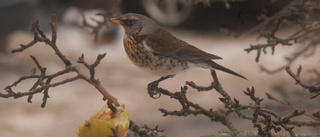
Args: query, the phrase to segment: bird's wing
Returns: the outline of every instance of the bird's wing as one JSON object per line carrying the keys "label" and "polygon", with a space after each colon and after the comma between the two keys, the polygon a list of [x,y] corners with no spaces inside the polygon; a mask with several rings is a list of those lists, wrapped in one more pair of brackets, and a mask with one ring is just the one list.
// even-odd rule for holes
{"label": "bird's wing", "polygon": [[196,47],[185,42],[177,38],[162,28],[159,29],[153,33],[148,35],[144,39],[146,43],[145,44],[150,51],[156,54],[169,57],[182,59],[183,60],[191,61],[196,60],[205,60],[218,59],[222,59],[221,57],[205,52]]}

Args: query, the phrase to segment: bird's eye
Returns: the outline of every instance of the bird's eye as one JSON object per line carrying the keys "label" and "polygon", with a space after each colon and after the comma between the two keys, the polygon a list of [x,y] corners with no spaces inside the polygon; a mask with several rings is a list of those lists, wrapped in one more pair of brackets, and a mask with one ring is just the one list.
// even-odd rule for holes
{"label": "bird's eye", "polygon": [[134,24],[134,20],[130,19],[127,19],[126,22],[127,25],[131,25]]}

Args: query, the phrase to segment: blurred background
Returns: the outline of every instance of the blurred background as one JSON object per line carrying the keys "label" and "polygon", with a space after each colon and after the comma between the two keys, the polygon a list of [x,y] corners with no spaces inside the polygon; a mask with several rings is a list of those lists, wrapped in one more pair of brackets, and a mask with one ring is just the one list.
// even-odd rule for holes
{"label": "blurred background", "polygon": [[[236,97],[241,103],[246,104],[252,103],[242,92],[248,87],[255,86],[258,97],[265,98],[265,92],[277,95],[279,90],[294,91],[303,89],[293,84],[294,82],[285,71],[271,75],[261,72],[258,65],[263,65],[272,68],[276,68],[286,63],[284,56],[296,48],[278,47],[275,55],[266,54],[258,64],[254,61],[256,54],[248,54],[243,49],[248,48],[250,44],[255,44],[260,42],[255,34],[241,35],[263,22],[258,18],[262,15],[271,16],[284,8],[291,0],[238,0],[230,2],[215,0],[192,1],[188,0],[32,0],[1,0],[0,5],[0,83],[1,89],[14,82],[22,76],[28,75],[35,66],[29,56],[34,55],[50,74],[64,69],[64,65],[49,47],[40,43],[21,53],[10,54],[10,50],[18,48],[20,44],[28,44],[33,38],[33,34],[30,30],[32,21],[38,20],[42,30],[51,38],[50,27],[51,15],[56,14],[58,18],[58,35],[57,44],[64,55],[75,63],[78,57],[83,53],[87,62],[93,62],[98,54],[107,52],[107,56],[96,70],[96,76],[106,88],[110,92],[122,103],[126,105],[132,120],[141,125],[146,124],[151,127],[158,125],[160,129],[165,129],[167,136],[182,136],[189,137],[211,135],[221,131],[229,130],[218,123],[212,122],[207,118],[203,116],[173,117],[169,116],[165,117],[157,110],[161,108],[170,110],[181,109],[178,102],[164,96],[158,99],[151,99],[147,93],[146,85],[159,77],[144,72],[135,67],[127,58],[124,51],[122,41],[124,31],[118,26],[106,21],[103,28],[98,33],[96,41],[92,33],[92,28],[83,25],[84,17],[89,24],[98,25],[96,21],[105,21],[97,13],[104,13],[111,17],[130,12],[143,14],[152,18],[179,38],[210,53],[215,54],[224,58],[219,63],[247,77],[249,82],[224,73],[218,72],[219,79],[224,87],[232,97]],[[77,136],[78,127],[94,113],[98,111],[105,103],[100,94],[95,88],[83,81],[77,81],[53,88],[49,92],[50,97],[45,108],[41,108],[42,94],[35,95],[32,104],[27,103],[27,98],[13,99],[0,98],[0,137],[30,136],[35,137],[68,137]],[[188,81],[193,81],[200,85],[209,85],[212,81],[209,71],[201,69],[194,69],[176,76],[175,78],[164,81],[161,86],[175,92]],[[217,109],[225,107],[219,100],[220,95],[213,91],[201,93],[189,88],[188,93],[189,99],[207,108]],[[238,130],[256,131],[250,121],[239,119],[235,116],[230,116]],[[18,85],[15,90],[23,92],[28,90],[35,81],[29,80]],[[317,129],[307,128],[295,128],[296,133],[302,133],[320,134]],[[317,100],[310,100],[310,104],[298,105],[302,109],[309,109],[319,108]],[[291,110],[285,111],[270,101],[264,100],[266,104],[274,109],[281,110],[283,115],[290,114]],[[307,68],[313,67],[313,61],[319,58],[319,54],[314,57],[295,66],[302,64]],[[299,94],[298,97],[289,101],[299,102],[308,99],[308,94]],[[282,99],[290,95],[281,93]],[[62,80],[69,76],[65,76],[55,81]]]}
{"label": "blurred background", "polygon": [[[226,3],[223,1],[214,1],[207,3],[201,1],[197,2],[190,0],[114,0],[36,0],[32,1],[24,0],[4,0],[0,2],[1,30],[0,38],[1,42],[1,51],[6,50],[8,39],[13,32],[20,31],[29,31],[30,23],[35,20],[40,20],[41,26],[48,31],[48,25],[46,25],[51,19],[51,15],[55,14],[58,16],[60,25],[68,25],[71,27],[76,27],[81,25],[81,20],[80,11],[83,11],[87,13],[103,13],[110,14],[110,16],[115,16],[121,13],[127,13],[131,12],[144,14],[152,18],[162,25],[167,27],[198,31],[204,32],[228,34],[233,33],[240,33],[250,28],[259,23],[258,17],[262,14],[271,15],[275,13],[288,4],[291,0],[286,0],[274,2],[270,2],[269,0],[255,1],[238,0],[238,1],[230,3]],[[116,30],[114,25],[103,33],[109,33],[113,36]]]}

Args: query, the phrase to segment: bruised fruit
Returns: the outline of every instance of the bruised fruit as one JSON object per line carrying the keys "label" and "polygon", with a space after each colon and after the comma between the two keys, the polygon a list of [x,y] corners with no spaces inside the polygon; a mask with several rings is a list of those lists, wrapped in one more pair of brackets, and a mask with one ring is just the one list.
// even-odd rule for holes
{"label": "bruised fruit", "polygon": [[125,109],[125,105],[120,105],[119,107],[115,107],[115,112],[112,111],[108,106],[109,105],[105,105],[99,112],[91,116],[91,118],[84,123],[80,128],[79,126],[78,135],[80,137],[105,137],[114,136],[114,132],[111,130],[117,128],[116,135],[117,133],[117,137],[121,137],[125,136],[128,130],[130,122],[128,113]]}

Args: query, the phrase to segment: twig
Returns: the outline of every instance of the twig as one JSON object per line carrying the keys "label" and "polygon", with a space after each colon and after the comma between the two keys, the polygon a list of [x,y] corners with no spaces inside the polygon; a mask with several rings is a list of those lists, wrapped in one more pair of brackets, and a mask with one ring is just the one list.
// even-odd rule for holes
{"label": "twig", "polygon": [[[278,99],[270,94],[268,93],[266,93],[267,98],[276,102],[283,105],[288,106],[288,107],[293,109],[294,110],[299,110],[299,108],[289,102],[281,101],[283,100]],[[314,120],[319,121],[318,119],[314,117],[310,114],[306,113],[304,113],[304,115]]]}
{"label": "twig", "polygon": [[291,57],[286,57],[287,63],[284,65],[273,70],[267,69],[266,67],[262,66],[260,66],[260,69],[264,72],[268,73],[269,74],[274,74],[279,72],[287,68],[288,67],[289,67],[299,58],[307,52],[311,50],[314,50],[315,47],[319,45],[316,44],[320,43],[320,40],[315,40],[310,43],[305,47],[299,51],[295,53],[292,54]]}
{"label": "twig", "polygon": [[319,96],[320,94],[320,84],[312,85],[308,85],[305,83],[301,81],[300,77],[300,73],[302,69],[302,68],[301,64],[300,67],[298,69],[297,74],[294,74],[288,66],[286,69],[287,73],[295,80],[297,84],[298,84],[302,87],[306,89],[308,89],[311,94],[311,97],[309,98],[315,98]]}
{"label": "twig", "polygon": [[136,123],[132,121],[130,121],[130,124],[129,129],[135,133],[142,137],[165,137],[164,130],[158,130],[158,126],[157,126],[153,129],[152,129],[147,126],[139,127],[141,126],[136,125]]}
{"label": "twig", "polygon": [[[209,118],[210,120],[222,123],[222,124],[228,128],[233,136],[237,136],[238,132],[238,131],[229,120],[226,116],[224,111],[222,110],[213,111],[212,109],[208,110],[202,107],[198,104],[192,102],[187,99],[187,95],[186,95],[188,87],[187,86],[181,87],[181,90],[177,92],[171,92],[165,89],[161,88],[158,87],[158,83],[163,80],[169,78],[171,76],[161,78],[160,79],[149,84],[148,85],[148,91],[152,86],[152,91],[155,91],[155,93],[168,96],[173,99],[177,100],[180,104],[182,108],[181,110],[168,111],[168,110],[162,108],[158,110],[163,113],[163,116],[167,116],[169,115],[174,116],[178,116],[199,115],[203,115]],[[221,86],[214,70],[213,71],[212,69],[211,74],[214,80],[213,84],[210,85],[217,90],[221,90],[219,93],[223,95],[223,97],[227,98],[231,100],[230,102],[233,102],[230,97],[223,89]],[[186,82],[187,85],[200,91],[208,89],[209,88],[204,88],[196,85],[192,82]]]}
{"label": "twig", "polygon": [[[308,42],[305,47],[298,51],[294,53],[289,57],[285,57],[287,63],[275,69],[271,70],[263,66],[260,66],[261,70],[269,74],[273,74],[282,71],[293,64],[293,62],[299,58],[304,57],[310,57],[315,52],[316,47],[320,45],[320,40],[318,39],[320,32],[320,28],[318,24],[319,20],[314,12],[315,9],[319,9],[320,7],[317,1],[306,1],[292,1],[280,11],[270,17],[264,17],[265,20],[262,23],[250,30],[245,35],[249,33],[255,32],[259,32],[259,38],[264,38],[266,42],[254,45],[250,45],[250,48],[243,49],[249,54],[252,50],[257,52],[255,60],[257,63],[260,60],[262,53],[266,54],[268,48],[271,49],[271,55],[274,55],[276,47],[281,45],[284,46],[290,46],[294,45],[298,42],[302,42],[306,41]],[[299,27],[299,29],[292,33],[286,33],[283,39],[276,35],[281,29],[285,28],[284,25],[294,25]],[[271,31],[267,30],[271,27]],[[310,54],[306,53],[310,51]]]}
{"label": "twig", "polygon": [[[99,80],[94,77],[95,76],[94,69],[99,65],[101,60],[105,57],[106,54],[99,54],[96,60],[93,64],[89,65],[84,59],[84,54],[79,58],[78,62],[86,66],[90,73],[90,76],[85,75],[78,66],[74,66],[69,59],[67,59],[65,55],[59,49],[56,44],[57,34],[56,28],[57,23],[57,19],[55,15],[52,16],[52,22],[50,23],[52,34],[51,40],[46,36],[40,28],[38,21],[33,22],[31,31],[32,31],[34,35],[34,39],[26,45],[21,44],[19,48],[12,50],[12,53],[21,52],[33,46],[38,42],[42,42],[51,47],[55,52],[55,53],[61,60],[65,64],[65,69],[59,71],[52,74],[46,74],[46,68],[41,66],[40,62],[34,56],[30,56],[34,63],[35,63],[36,67],[41,73],[36,75],[35,70],[28,76],[24,76],[20,77],[17,81],[12,84],[7,86],[5,90],[8,94],[0,94],[0,97],[9,98],[9,97],[18,98],[25,96],[28,96],[28,102],[31,103],[33,95],[39,93],[43,93],[43,97],[41,107],[45,107],[47,100],[50,96],[49,95],[49,89],[64,84],[80,79],[84,80],[95,87],[103,96],[117,106],[119,106],[119,103],[116,98],[111,95],[100,83]],[[29,91],[23,92],[14,92],[12,87],[16,86],[21,82],[30,79],[37,79],[37,80],[30,89]],[[79,75],[69,78],[53,83],[52,84],[52,80],[59,76],[64,75],[70,73],[75,73]]]}

